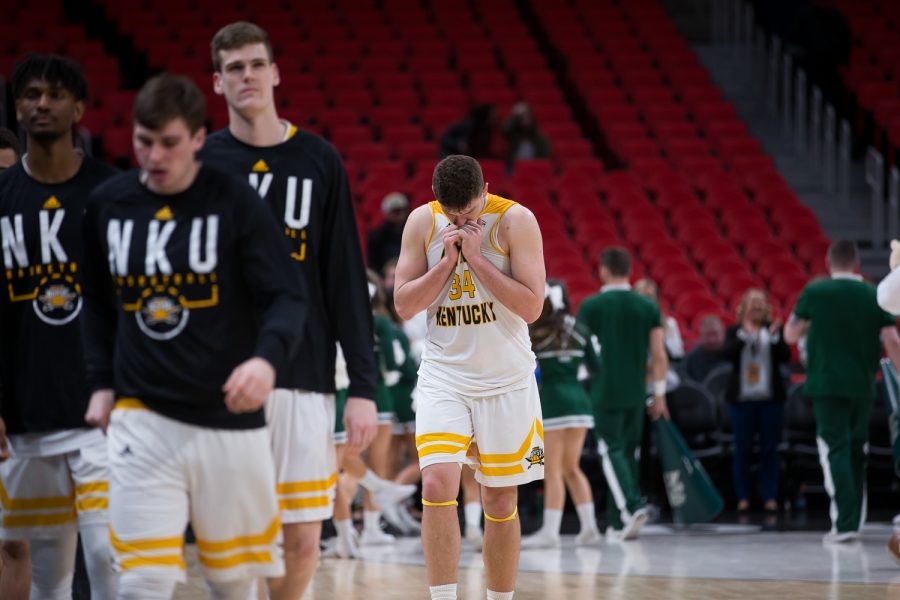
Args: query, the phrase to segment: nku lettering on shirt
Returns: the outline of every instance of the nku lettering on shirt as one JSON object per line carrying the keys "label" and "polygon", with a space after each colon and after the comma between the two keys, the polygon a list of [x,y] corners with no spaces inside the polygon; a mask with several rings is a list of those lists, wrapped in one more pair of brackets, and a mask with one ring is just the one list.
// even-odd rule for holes
{"label": "nku lettering on shirt", "polygon": [[[284,205],[284,235],[292,240],[296,240],[296,247],[290,254],[291,258],[297,261],[305,261],[307,254],[307,234],[306,229],[309,223],[313,184],[313,180],[309,178],[303,178],[301,182],[301,193],[299,210],[297,200],[298,176],[287,176],[286,183]],[[273,174],[264,160],[260,159],[254,165],[248,177],[249,184],[260,194],[261,198],[266,199],[274,178]]]}
{"label": "nku lettering on shirt", "polygon": [[[110,272],[119,290],[124,311],[134,313],[138,326],[145,335],[156,340],[170,340],[183,331],[188,322],[191,310],[209,308],[218,305],[217,249],[219,226],[219,215],[209,215],[182,222],[174,221],[170,208],[166,206],[158,211],[148,223],[136,224],[135,220],[113,218],[108,221],[106,234]],[[172,267],[171,248],[177,229],[190,227],[186,269],[177,270]],[[144,256],[131,257],[135,239],[144,239]]]}
{"label": "nku lettering on shirt", "polygon": [[82,308],[81,287],[76,276],[78,269],[77,262],[69,260],[69,256],[59,239],[59,233],[67,212],[55,196],[49,196],[38,213],[38,223],[37,234],[40,251],[33,261],[29,256],[30,240],[26,240],[23,213],[0,217],[0,234],[10,303],[31,301],[36,315],[44,322],[50,325],[64,325],[76,318]]}

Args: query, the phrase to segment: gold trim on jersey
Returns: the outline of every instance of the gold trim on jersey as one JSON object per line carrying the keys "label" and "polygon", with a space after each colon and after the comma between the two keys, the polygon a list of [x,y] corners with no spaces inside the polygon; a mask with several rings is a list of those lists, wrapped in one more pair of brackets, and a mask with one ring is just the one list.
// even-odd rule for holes
{"label": "gold trim on jersey", "polygon": [[114,409],[119,410],[148,410],[147,406],[137,398],[129,397],[120,397],[115,401]]}
{"label": "gold trim on jersey", "polygon": [[293,124],[289,122],[289,127],[287,135],[285,141],[289,140],[298,132],[298,128]]}
{"label": "gold trim on jersey", "polygon": [[431,210],[431,229],[429,234],[425,242],[425,249],[426,255],[429,248],[434,235],[435,230],[436,226],[436,220],[435,216],[437,212],[443,215],[443,212],[437,200],[433,200],[428,203]]}

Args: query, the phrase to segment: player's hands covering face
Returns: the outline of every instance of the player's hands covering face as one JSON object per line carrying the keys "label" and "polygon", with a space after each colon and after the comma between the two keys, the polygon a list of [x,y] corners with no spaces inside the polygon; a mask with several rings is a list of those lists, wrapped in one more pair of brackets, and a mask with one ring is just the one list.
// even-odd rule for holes
{"label": "player's hands covering face", "polygon": [[481,220],[474,221],[470,219],[458,229],[461,247],[464,257],[473,257],[478,256],[481,252],[481,244],[484,225]]}

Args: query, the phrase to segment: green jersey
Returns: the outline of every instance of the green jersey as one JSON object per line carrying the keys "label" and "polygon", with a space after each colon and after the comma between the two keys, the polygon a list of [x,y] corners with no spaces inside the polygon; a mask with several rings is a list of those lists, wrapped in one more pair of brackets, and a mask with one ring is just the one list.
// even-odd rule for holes
{"label": "green jersey", "polygon": [[646,378],[650,331],[662,326],[661,312],[656,304],[632,291],[629,286],[605,286],[601,292],[582,301],[577,321],[584,325],[589,333],[597,337],[601,348],[601,367],[591,386],[591,394],[594,406],[605,410],[631,408],[643,405],[646,399]]}
{"label": "green jersey", "polygon": [[895,325],[895,318],[877,305],[875,287],[860,280],[839,277],[812,282],[804,288],[794,310],[795,317],[810,321],[807,342],[808,364],[804,393],[811,397],[834,396],[871,400],[875,398],[875,377],[881,355],[880,331],[883,327]]}
{"label": "green jersey", "polygon": [[539,369],[539,388],[544,428],[549,431],[557,427],[592,426],[593,420],[591,416],[593,412],[590,400],[580,380],[587,375],[596,373],[599,368],[598,356],[599,342],[592,336],[571,316],[566,316],[558,326],[534,331],[532,338]]}

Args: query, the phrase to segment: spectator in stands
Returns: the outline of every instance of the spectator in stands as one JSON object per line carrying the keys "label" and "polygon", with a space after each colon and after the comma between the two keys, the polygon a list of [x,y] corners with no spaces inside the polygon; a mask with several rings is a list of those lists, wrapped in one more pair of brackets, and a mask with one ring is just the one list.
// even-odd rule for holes
{"label": "spectator in stands", "polygon": [[[663,325],[665,336],[665,347],[669,360],[669,366],[666,377],[667,391],[672,392],[680,383],[680,377],[675,369],[675,364],[684,358],[684,346],[677,320],[673,316],[663,313],[659,300],[659,290],[655,281],[649,278],[642,278],[636,282],[634,288],[635,292],[655,303],[659,307],[663,320]],[[648,382],[648,394],[651,390],[652,382]]]}
{"label": "spectator in stands", "polygon": [[881,341],[894,365],[900,364],[900,341],[894,317],[878,307],[875,289],[858,275],[859,256],[856,244],[848,240],[838,240],[828,249],[827,262],[832,278],[810,283],[803,290],[784,331],[785,340],[792,344],[808,332],[808,366],[804,394],[812,399],[820,458],[831,503],[832,529],[824,538],[825,543],[843,543],[856,541],[865,519],[866,484],[865,479],[870,410],[876,397],[875,376],[881,355]]}
{"label": "spectator in stands", "polygon": [[0,171],[4,170],[17,162],[20,158],[19,143],[18,139],[12,131],[6,128],[0,128]]}
{"label": "spectator in stands", "polygon": [[409,200],[404,194],[397,192],[391,192],[384,197],[381,207],[384,218],[383,224],[372,230],[369,234],[367,240],[367,259],[369,268],[379,273],[383,271],[385,265],[388,260],[399,256],[403,231],[409,212]]}
{"label": "spectator in stands", "polygon": [[678,322],[673,316],[664,314],[660,305],[659,289],[657,284],[652,278],[642,278],[636,282],[634,288],[637,293],[651,300],[659,306],[663,316],[665,335],[665,345],[670,361],[678,361],[684,358],[685,354],[684,345]]}
{"label": "spectator in stands", "polygon": [[720,318],[715,315],[706,315],[701,322],[699,330],[699,344],[687,354],[681,364],[683,374],[690,380],[701,384],[708,374],[717,367],[725,363],[720,354],[724,341],[724,326]]}
{"label": "spectator in stands", "polygon": [[441,137],[439,148],[440,158],[455,154],[462,154],[478,159],[489,159],[494,158],[493,141],[496,124],[496,111],[493,105],[487,104],[480,104],[472,107],[467,116],[461,121],[450,126]]}
{"label": "spectator in stands", "polygon": [[539,130],[531,107],[525,102],[518,102],[513,107],[510,114],[501,126],[501,132],[507,143],[507,152],[506,156],[507,170],[512,172],[515,161],[525,159],[534,159],[549,158],[551,154],[551,148],[548,140]]}
{"label": "spectator in stands", "polygon": [[733,477],[739,513],[750,509],[750,470],[755,436],[759,438],[759,483],[766,512],[777,512],[779,461],[777,446],[780,442],[786,392],[782,369],[790,359],[790,349],[782,338],[781,323],[772,320],[772,310],[764,291],[752,287],[744,293],[737,310],[737,323],[727,329],[721,355],[733,365],[725,396],[729,402],[732,427],[735,437],[735,450],[733,458]]}

